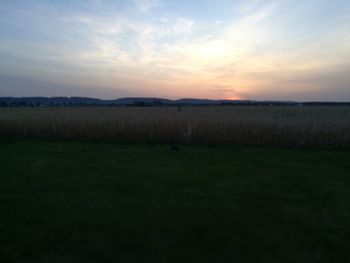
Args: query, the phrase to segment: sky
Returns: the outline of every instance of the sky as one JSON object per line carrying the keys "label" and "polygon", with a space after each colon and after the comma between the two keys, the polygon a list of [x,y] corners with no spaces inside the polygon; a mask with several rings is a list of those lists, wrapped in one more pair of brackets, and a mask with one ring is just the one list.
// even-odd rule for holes
{"label": "sky", "polygon": [[77,96],[107,98],[131,97],[196,98],[225,99],[350,101],[350,0],[128,0],[0,0],[0,96]]}

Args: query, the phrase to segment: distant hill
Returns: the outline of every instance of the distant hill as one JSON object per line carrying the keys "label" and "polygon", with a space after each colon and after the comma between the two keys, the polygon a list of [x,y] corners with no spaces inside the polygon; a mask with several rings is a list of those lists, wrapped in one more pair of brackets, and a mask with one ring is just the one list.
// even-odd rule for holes
{"label": "distant hill", "polygon": [[291,106],[338,106],[342,105],[346,106],[350,106],[350,102],[308,102],[280,101],[265,101],[243,100],[221,100],[199,99],[187,98],[176,100],[171,100],[162,98],[132,97],[108,100],[94,98],[78,97],[0,97],[0,106],[5,107],[14,107],[25,106],[38,107],[69,106],[185,106],[187,105],[191,106],[210,105],[214,106],[225,105],[255,105],[278,106],[284,106],[282,105]]}
{"label": "distant hill", "polygon": [[132,97],[128,98],[123,98],[107,101],[110,103],[120,105],[138,105],[136,104],[150,105],[157,104],[155,105],[170,104],[172,103],[172,101],[168,99],[158,98],[149,98],[135,97]]}

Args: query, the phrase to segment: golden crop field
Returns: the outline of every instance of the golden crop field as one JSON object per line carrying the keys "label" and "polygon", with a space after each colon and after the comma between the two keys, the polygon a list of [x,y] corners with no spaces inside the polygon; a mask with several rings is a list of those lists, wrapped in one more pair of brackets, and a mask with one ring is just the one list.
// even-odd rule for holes
{"label": "golden crop field", "polygon": [[221,143],[245,145],[262,145],[290,147],[310,147],[343,148],[350,146],[350,107],[272,107],[262,106],[206,107],[201,107],[75,107],[47,108],[0,108],[0,136],[7,137],[45,139],[64,139],[97,140],[131,142],[156,142],[221,144]]}

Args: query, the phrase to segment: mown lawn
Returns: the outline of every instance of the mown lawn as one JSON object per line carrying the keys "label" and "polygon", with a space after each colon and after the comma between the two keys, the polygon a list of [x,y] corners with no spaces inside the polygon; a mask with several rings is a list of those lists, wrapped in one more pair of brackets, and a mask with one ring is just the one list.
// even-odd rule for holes
{"label": "mown lawn", "polygon": [[0,262],[53,262],[267,262],[350,262],[350,151],[287,150],[226,146],[185,146],[76,142],[23,141],[0,141]]}

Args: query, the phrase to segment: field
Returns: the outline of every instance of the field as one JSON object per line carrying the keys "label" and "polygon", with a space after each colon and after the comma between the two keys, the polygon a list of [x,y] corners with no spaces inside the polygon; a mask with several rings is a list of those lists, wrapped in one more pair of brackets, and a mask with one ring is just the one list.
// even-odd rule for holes
{"label": "field", "polygon": [[350,148],[350,107],[344,107],[240,107],[233,107],[96,107],[54,108],[0,108],[0,136],[7,137],[46,139],[70,139],[127,142],[141,142],[203,144],[229,144],[263,146],[302,147],[335,148]]}
{"label": "field", "polygon": [[349,247],[350,225],[350,153],[346,151],[292,150],[229,146],[202,146],[166,144],[130,144],[99,142],[78,142],[21,140],[1,140],[0,145],[0,263],[33,262],[63,263],[68,262],[350,262]]}
{"label": "field", "polygon": [[0,263],[17,263],[116,262],[339,262],[350,262],[349,246],[350,238],[350,108],[345,107],[84,107],[58,108],[0,108]]}

